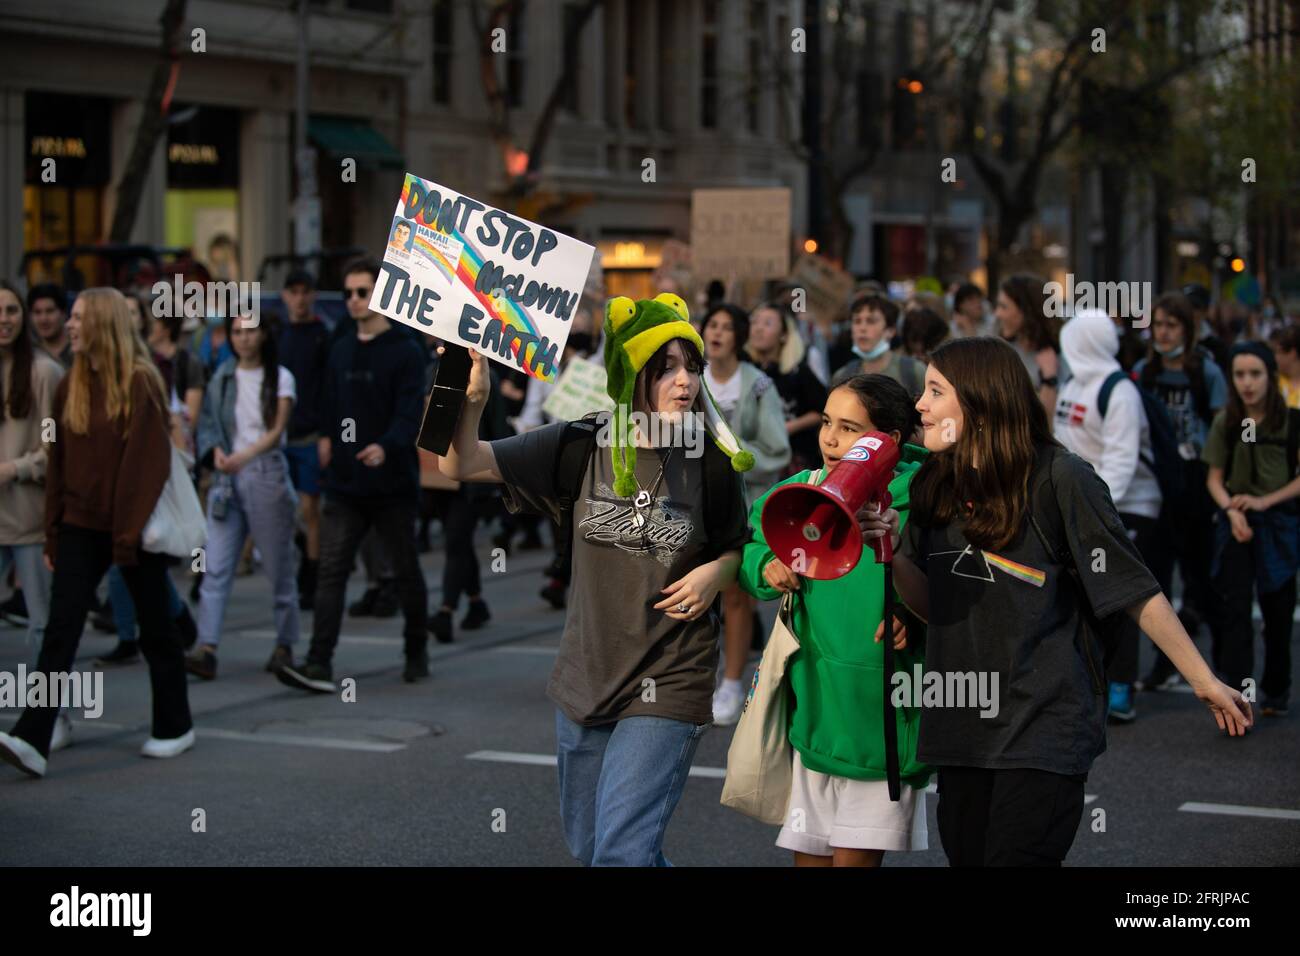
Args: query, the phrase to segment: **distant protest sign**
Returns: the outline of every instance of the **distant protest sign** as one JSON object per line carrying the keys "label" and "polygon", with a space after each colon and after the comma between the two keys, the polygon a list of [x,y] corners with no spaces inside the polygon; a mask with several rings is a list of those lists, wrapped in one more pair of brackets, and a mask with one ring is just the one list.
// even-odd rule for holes
{"label": "distant protest sign", "polygon": [[787,188],[764,188],[760,189],[698,189],[692,191],[691,240],[692,270],[697,280],[726,279],[747,277],[772,278],[785,276],[789,269],[789,253],[791,237],[791,191]]}
{"label": "distant protest sign", "polygon": [[811,254],[804,254],[797,260],[789,280],[790,284],[805,291],[806,297],[806,308],[821,324],[829,324],[837,319],[840,313],[846,306],[854,288],[854,279],[850,274],[826,258]]}
{"label": "distant protest sign", "polygon": [[479,350],[490,359],[543,380],[554,381],[572,318],[589,275],[594,247],[408,173],[392,219],[380,275],[369,306],[375,311],[448,342]]}
{"label": "distant protest sign", "polygon": [[543,411],[554,419],[568,421],[578,420],[594,411],[613,411],[614,403],[607,393],[607,376],[603,365],[575,357],[562,371],[554,389],[543,403]]}

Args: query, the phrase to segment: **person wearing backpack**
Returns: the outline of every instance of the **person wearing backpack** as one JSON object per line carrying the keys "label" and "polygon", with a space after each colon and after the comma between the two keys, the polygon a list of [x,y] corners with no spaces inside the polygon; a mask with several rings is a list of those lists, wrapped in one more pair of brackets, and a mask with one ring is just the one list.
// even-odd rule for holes
{"label": "person wearing backpack", "polygon": [[[1199,347],[1197,315],[1192,301],[1180,293],[1165,293],[1156,300],[1151,315],[1151,341],[1148,356],[1133,367],[1134,376],[1141,387],[1161,400],[1173,425],[1182,471],[1181,493],[1165,495],[1165,513],[1176,517],[1165,530],[1165,544],[1150,567],[1165,593],[1172,596],[1173,572],[1177,564],[1182,584],[1179,617],[1188,633],[1195,638],[1203,621],[1209,622],[1213,603],[1209,574],[1212,541],[1211,520],[1216,510],[1206,487],[1207,469],[1201,458],[1212,419],[1227,400],[1227,383],[1222,371],[1210,354]],[[1156,648],[1155,661],[1138,686],[1145,691],[1159,691],[1182,681],[1172,663]],[[1210,658],[1217,660],[1217,649]]]}
{"label": "person wearing backpack", "polygon": [[[1150,426],[1140,389],[1123,371],[1116,358],[1120,343],[1116,325],[1105,311],[1082,310],[1063,326],[1060,337],[1062,351],[1074,374],[1060,391],[1056,409],[1054,434],[1063,447],[1092,465],[1107,486],[1115,508],[1144,561],[1150,565],[1160,542],[1161,487],[1157,479]],[[1132,621],[1125,620],[1108,674],[1109,720],[1127,723],[1135,718],[1133,686],[1138,678],[1140,634]]]}
{"label": "person wearing backpack", "polygon": [[[488,387],[487,359],[476,353],[455,437],[439,468],[456,480],[502,482],[509,507],[543,513],[571,532],[572,582],[564,633],[546,694],[555,704],[561,814],[567,847],[586,866],[667,866],[662,849],[666,827],[679,800],[701,735],[712,721],[712,700],[719,653],[715,598],[733,582],[749,529],[740,472],[753,467],[753,456],[741,448],[702,383],[703,341],[690,323],[687,306],[677,295],[662,293],[654,300],[611,299],[606,305],[605,348],[608,393],[616,404],[613,420],[559,422],[493,442],[478,438]],[[712,437],[694,427],[702,414]],[[665,444],[662,425],[674,426]]]}
{"label": "person wearing backpack", "polygon": [[1300,495],[1300,410],[1288,409],[1277,384],[1277,363],[1265,344],[1245,341],[1234,346],[1230,352],[1232,388],[1226,408],[1215,417],[1203,456],[1209,470],[1207,489],[1220,511],[1215,517],[1215,546],[1210,573],[1219,602],[1211,626],[1217,637],[1216,667],[1232,687],[1242,688],[1254,677],[1254,629],[1251,610],[1253,593],[1257,596],[1264,630],[1265,662],[1260,688],[1261,712],[1268,717],[1287,714],[1291,673],[1290,646],[1297,593],[1295,576],[1300,563],[1297,553],[1297,499]]}
{"label": "person wearing backpack", "polygon": [[[1253,722],[1242,694],[1219,681],[1191,642],[1128,536],[1103,480],[1083,460],[1059,447],[1031,378],[1013,347],[994,338],[965,338],[935,349],[919,402],[927,457],[911,482],[906,540],[894,558],[894,586],[909,609],[927,623],[926,669],[944,675],[944,684],[965,673],[997,678],[998,716],[988,720],[970,706],[922,706],[916,759],[938,769],[938,826],[950,865],[1059,866],[1068,852],[1083,814],[1085,777],[1105,747],[1106,697],[1098,651],[1113,643],[1109,628],[1096,626],[1123,612],[1168,653],[1226,733],[1243,735]],[[893,509],[859,516],[865,537],[898,536],[899,514]]]}

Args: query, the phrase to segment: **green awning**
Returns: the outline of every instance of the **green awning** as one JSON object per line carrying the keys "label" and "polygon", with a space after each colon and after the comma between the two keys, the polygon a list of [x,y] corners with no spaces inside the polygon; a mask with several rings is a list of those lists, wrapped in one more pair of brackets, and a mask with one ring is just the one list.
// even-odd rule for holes
{"label": "green awning", "polygon": [[308,137],[335,159],[354,158],[359,166],[395,169],[405,169],[406,164],[403,156],[382,134],[367,124],[359,121],[332,117],[310,117],[308,125]]}

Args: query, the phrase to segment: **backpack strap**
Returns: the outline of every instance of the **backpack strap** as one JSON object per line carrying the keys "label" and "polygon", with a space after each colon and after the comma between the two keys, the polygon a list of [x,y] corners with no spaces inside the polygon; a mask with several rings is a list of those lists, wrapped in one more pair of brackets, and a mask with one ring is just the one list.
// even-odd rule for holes
{"label": "backpack strap", "polygon": [[1104,420],[1108,410],[1110,397],[1116,385],[1122,380],[1128,378],[1128,374],[1121,369],[1113,372],[1106,378],[1101,387],[1098,396],[1098,408],[1100,416]]}
{"label": "backpack strap", "polygon": [[595,447],[598,428],[597,416],[593,413],[578,421],[567,422],[561,434],[559,447],[554,467],[554,485],[559,512],[560,524],[555,558],[552,567],[556,576],[567,582],[571,576],[572,544],[574,530],[573,517],[574,505],[581,492],[586,470]]}
{"label": "backpack strap", "polygon": [[1289,480],[1294,479],[1298,470],[1297,457],[1300,452],[1300,409],[1287,408],[1287,431],[1286,446],[1287,464]]}
{"label": "backpack strap", "polygon": [[1209,406],[1209,397],[1204,363],[1208,356],[1202,356],[1202,360],[1198,362],[1194,370],[1185,367],[1184,371],[1187,376],[1193,401],[1193,406],[1198,417],[1207,424],[1211,422],[1213,413]]}

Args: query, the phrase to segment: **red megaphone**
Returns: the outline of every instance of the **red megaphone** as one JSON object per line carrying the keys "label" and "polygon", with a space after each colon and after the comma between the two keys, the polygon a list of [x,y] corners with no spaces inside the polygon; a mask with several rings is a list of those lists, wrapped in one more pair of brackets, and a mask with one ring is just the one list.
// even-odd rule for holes
{"label": "red megaphone", "polygon": [[[867,432],[846,452],[821,485],[802,483],[786,485],[769,494],[760,518],[763,534],[775,556],[799,575],[820,580],[837,579],[852,570],[861,558],[862,538],[856,516],[866,502],[875,502],[883,511],[892,501],[888,488],[900,456],[899,446],[882,432]],[[878,563],[892,562],[892,546],[887,534],[873,544]]]}

